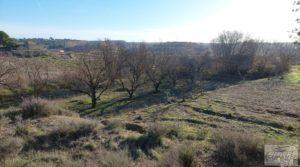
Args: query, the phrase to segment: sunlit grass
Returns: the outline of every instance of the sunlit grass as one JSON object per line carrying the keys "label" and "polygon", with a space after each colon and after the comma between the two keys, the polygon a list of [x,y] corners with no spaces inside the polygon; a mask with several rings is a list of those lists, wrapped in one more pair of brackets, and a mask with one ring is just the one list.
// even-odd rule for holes
{"label": "sunlit grass", "polygon": [[286,80],[292,83],[300,83],[300,67],[299,65],[297,66],[292,66],[289,73],[285,75]]}

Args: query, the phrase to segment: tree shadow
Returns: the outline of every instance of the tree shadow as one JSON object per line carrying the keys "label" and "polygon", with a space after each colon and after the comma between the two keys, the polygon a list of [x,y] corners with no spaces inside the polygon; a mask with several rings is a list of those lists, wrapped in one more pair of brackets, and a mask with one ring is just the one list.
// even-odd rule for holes
{"label": "tree shadow", "polygon": [[167,97],[165,92],[160,92],[156,93],[150,92],[146,92],[148,93],[141,93],[130,99],[131,98],[125,97],[118,97],[118,98],[107,101],[102,101],[98,102],[96,107],[91,109],[90,104],[84,104],[79,100],[75,100],[68,102],[71,103],[73,107],[70,109],[75,110],[79,112],[81,116],[101,116],[116,115],[127,112],[143,108],[157,104],[163,103],[167,102]]}
{"label": "tree shadow", "polygon": [[[79,100],[70,101],[73,107],[71,109],[79,112],[81,116],[101,116],[116,115],[148,107],[159,104],[164,103],[180,102],[186,99],[191,99],[197,95],[201,96],[204,91],[210,91],[238,84],[244,80],[240,77],[235,75],[229,75],[219,74],[212,77],[208,80],[206,80],[200,84],[195,84],[191,87],[187,89],[188,88],[183,88],[180,85],[174,88],[161,87],[161,91],[157,92],[149,91],[149,89],[145,90],[146,88],[137,93],[137,95],[130,99],[126,96],[117,97],[117,98],[106,101],[102,101],[98,102],[96,108],[91,108],[89,104],[85,104]],[[176,99],[175,101],[170,101],[170,97]]]}
{"label": "tree shadow", "polygon": [[110,105],[106,105],[106,107],[102,109],[107,109],[105,110],[107,111],[103,110],[97,114],[98,116],[113,115],[117,115],[121,113],[128,112],[151,106],[154,105],[167,102],[167,97],[165,92],[159,92],[157,93],[150,92],[146,93],[143,93],[136,96],[131,99],[127,98],[124,98],[115,102],[114,102]]}
{"label": "tree shadow", "polygon": [[219,89],[228,87],[230,86],[239,84],[241,82],[246,80],[246,78],[243,78],[237,75],[228,74],[224,73],[219,73],[214,75],[204,82],[203,89],[206,91],[210,91]]}

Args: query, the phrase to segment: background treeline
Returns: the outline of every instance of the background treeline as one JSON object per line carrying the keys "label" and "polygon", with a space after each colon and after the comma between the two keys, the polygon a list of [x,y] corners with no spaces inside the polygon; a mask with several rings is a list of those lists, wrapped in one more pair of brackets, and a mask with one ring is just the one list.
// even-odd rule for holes
{"label": "background treeline", "polygon": [[0,80],[0,84],[9,88],[16,93],[22,90],[30,89],[31,94],[37,97],[51,87],[51,89],[67,89],[76,92],[87,94],[91,99],[92,107],[95,107],[102,94],[110,88],[115,88],[121,91],[127,92],[129,98],[133,98],[137,90],[142,90],[145,84],[151,85],[154,92],[159,92],[162,84],[165,88],[174,89],[179,87],[184,101],[186,93],[201,85],[202,81],[209,80],[220,80],[224,78],[241,80],[248,79],[254,79],[279,75],[289,70],[290,63],[297,63],[297,55],[299,52],[296,45],[288,43],[268,43],[256,40],[241,33],[236,31],[224,31],[207,46],[195,48],[195,47],[188,48],[179,43],[158,43],[154,44],[142,43],[130,43],[115,42],[108,40],[101,41],[97,48],[89,52],[82,52],[69,60],[62,63],[51,63],[47,62],[42,59],[29,59],[9,57],[2,56],[0,61],[1,67]]}

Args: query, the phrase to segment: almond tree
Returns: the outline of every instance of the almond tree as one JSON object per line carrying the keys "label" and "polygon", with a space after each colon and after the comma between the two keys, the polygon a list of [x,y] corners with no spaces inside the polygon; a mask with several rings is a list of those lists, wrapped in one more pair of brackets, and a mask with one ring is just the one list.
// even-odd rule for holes
{"label": "almond tree", "polygon": [[27,82],[29,85],[33,90],[33,96],[37,97],[41,95],[44,90],[45,92],[45,90],[49,84],[49,67],[47,63],[40,60],[31,60],[28,59],[24,60],[23,68],[26,78]]}
{"label": "almond tree", "polygon": [[159,91],[159,87],[164,79],[168,76],[168,66],[169,60],[172,58],[165,54],[167,53],[163,51],[159,51],[157,52],[152,52],[152,53],[147,55],[147,61],[146,74],[151,82],[152,82],[154,89],[154,91],[157,93]]}
{"label": "almond tree", "polygon": [[94,108],[96,107],[97,100],[100,100],[101,95],[107,90],[114,80],[116,75],[116,71],[115,58],[119,53],[118,48],[113,45],[109,40],[105,40],[101,45],[99,49],[91,55],[81,55],[78,60],[75,68],[70,68],[65,74],[65,82],[70,90],[82,93],[88,95],[91,99],[91,107]]}
{"label": "almond tree", "polygon": [[131,98],[132,98],[134,93],[135,93],[138,88],[145,83],[145,77],[146,59],[147,51],[146,47],[144,43],[140,43],[138,46],[127,50],[124,54],[120,55],[119,59],[118,60],[119,64],[118,77],[116,81],[118,85],[120,85],[122,89],[128,93],[130,99]]}

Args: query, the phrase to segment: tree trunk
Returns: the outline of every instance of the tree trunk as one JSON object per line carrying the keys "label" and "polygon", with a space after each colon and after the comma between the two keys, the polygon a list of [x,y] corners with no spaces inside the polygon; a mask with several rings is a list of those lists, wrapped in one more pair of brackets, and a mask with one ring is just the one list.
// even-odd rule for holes
{"label": "tree trunk", "polygon": [[176,84],[176,80],[174,79],[173,78],[172,83],[173,88],[175,88]]}
{"label": "tree trunk", "polygon": [[155,83],[157,84],[154,84],[155,91],[153,92],[158,93],[159,92],[159,88],[160,84],[159,83]]}
{"label": "tree trunk", "polygon": [[96,106],[97,99],[96,96],[96,90],[92,89],[91,92],[91,99],[92,105],[91,103],[91,108],[95,108]]}
{"label": "tree trunk", "polygon": [[133,97],[133,91],[127,93],[129,93],[129,98],[132,99]]}

